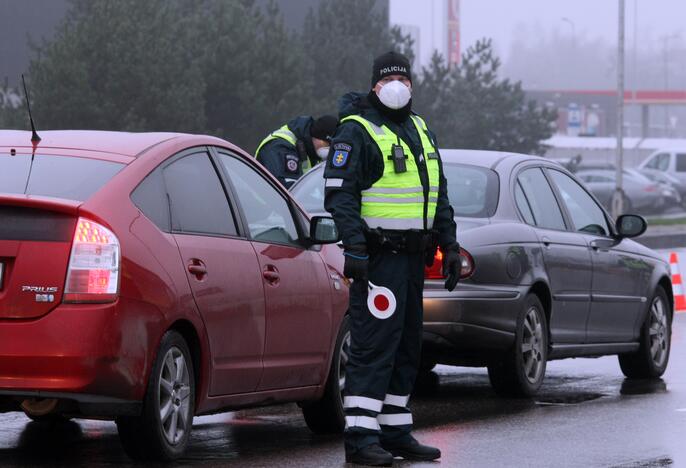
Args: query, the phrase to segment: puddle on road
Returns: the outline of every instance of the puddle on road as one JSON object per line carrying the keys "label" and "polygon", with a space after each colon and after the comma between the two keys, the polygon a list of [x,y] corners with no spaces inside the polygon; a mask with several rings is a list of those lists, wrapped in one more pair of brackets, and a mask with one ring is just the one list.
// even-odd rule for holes
{"label": "puddle on road", "polygon": [[576,394],[548,396],[542,395],[535,399],[535,404],[541,406],[563,406],[574,405],[598,399],[607,395],[599,393],[574,393]]}

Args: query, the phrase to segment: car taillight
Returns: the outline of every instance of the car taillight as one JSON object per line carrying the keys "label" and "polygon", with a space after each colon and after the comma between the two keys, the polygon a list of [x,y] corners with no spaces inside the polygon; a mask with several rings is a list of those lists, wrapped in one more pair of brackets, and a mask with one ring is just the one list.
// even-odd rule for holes
{"label": "car taillight", "polygon": [[119,283],[120,245],[118,239],[110,230],[99,224],[84,218],[79,217],[73,239],[63,302],[112,302],[117,299],[119,290]]}
{"label": "car taillight", "polygon": [[653,192],[657,190],[657,187],[654,185],[647,185],[649,186],[644,186],[644,191],[649,192]]}
{"label": "car taillight", "polygon": [[[434,261],[431,267],[425,267],[425,279],[443,279],[447,276],[443,273],[442,268],[443,254],[440,248],[438,248],[434,256]],[[467,250],[460,248],[461,274],[460,276],[462,279],[470,277],[474,272],[475,266],[473,258]]]}

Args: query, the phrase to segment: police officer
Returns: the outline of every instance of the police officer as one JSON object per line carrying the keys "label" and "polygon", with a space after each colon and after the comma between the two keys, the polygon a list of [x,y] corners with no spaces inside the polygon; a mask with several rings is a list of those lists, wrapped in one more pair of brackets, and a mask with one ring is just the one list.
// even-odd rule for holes
{"label": "police officer", "polygon": [[329,151],[330,140],[335,132],[338,120],[335,116],[325,115],[315,120],[309,116],[299,116],[277,130],[271,133],[261,142],[256,151],[255,156],[287,189],[303,174],[303,167],[312,167],[325,158]]}
{"label": "police officer", "polygon": [[[350,293],[351,344],[344,392],[346,461],[365,465],[390,466],[395,455],[412,460],[434,460],[440,457],[440,449],[420,444],[411,434],[412,416],[407,406],[420,363],[423,317],[422,298],[425,264],[433,261],[436,245],[443,250],[443,272],[447,274],[446,289],[453,290],[459,278],[460,264],[453,210],[449,203],[443,170],[435,139],[423,119],[411,111],[412,76],[409,60],[400,53],[390,52],[376,58],[373,65],[372,90],[367,94],[349,93],[339,100],[341,122],[332,141],[332,147],[325,169],[325,207],[332,215],[343,240],[345,260],[344,275],[353,279]],[[367,304],[370,285],[389,288],[395,297],[396,307],[392,316],[384,317],[372,300],[372,310]]]}

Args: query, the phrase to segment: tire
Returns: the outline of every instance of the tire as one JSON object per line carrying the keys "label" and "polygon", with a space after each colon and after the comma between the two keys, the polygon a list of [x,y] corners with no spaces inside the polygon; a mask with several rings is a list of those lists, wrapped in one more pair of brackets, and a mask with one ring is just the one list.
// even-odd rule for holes
{"label": "tire", "polygon": [[671,326],[672,314],[669,301],[666,292],[661,286],[657,286],[654,294],[649,304],[645,320],[641,330],[639,349],[633,353],[618,355],[620,367],[624,375],[629,378],[659,378],[665,371],[668,364],[671,345]]}
{"label": "tire", "polygon": [[120,439],[126,453],[135,460],[157,460],[168,461],[176,459],[185,451],[192,427],[195,397],[195,381],[193,362],[186,342],[178,332],[172,330],[165,333],[161,341],[154,364],[151,371],[143,404],[142,415],[135,417],[119,417],[116,421]]}
{"label": "tire", "polygon": [[510,350],[488,365],[488,373],[491,384],[496,393],[501,396],[514,397],[530,397],[536,394],[544,379],[548,353],[548,331],[546,319],[543,307],[537,296],[530,293],[525,299],[522,309],[518,314],[515,335],[515,342]]}
{"label": "tire", "polygon": [[301,405],[304,418],[311,431],[317,434],[325,434],[342,433],[345,426],[345,419],[342,393],[345,382],[345,367],[348,360],[350,341],[350,328],[349,317],[345,316],[341,324],[336,341],[324,394],[320,400],[313,402],[308,402]]}

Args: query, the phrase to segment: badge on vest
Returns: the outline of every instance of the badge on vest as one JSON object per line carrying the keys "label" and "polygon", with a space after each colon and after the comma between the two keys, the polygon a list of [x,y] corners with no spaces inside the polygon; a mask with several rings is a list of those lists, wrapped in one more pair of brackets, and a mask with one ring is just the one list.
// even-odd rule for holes
{"label": "badge on vest", "polygon": [[349,160],[349,154],[352,149],[351,145],[343,143],[335,143],[333,149],[333,153],[331,159],[331,167],[338,169],[346,168]]}
{"label": "badge on vest", "polygon": [[299,159],[297,155],[293,155],[289,154],[290,155],[286,155],[286,171],[290,173],[296,173],[298,172],[299,164]]}

